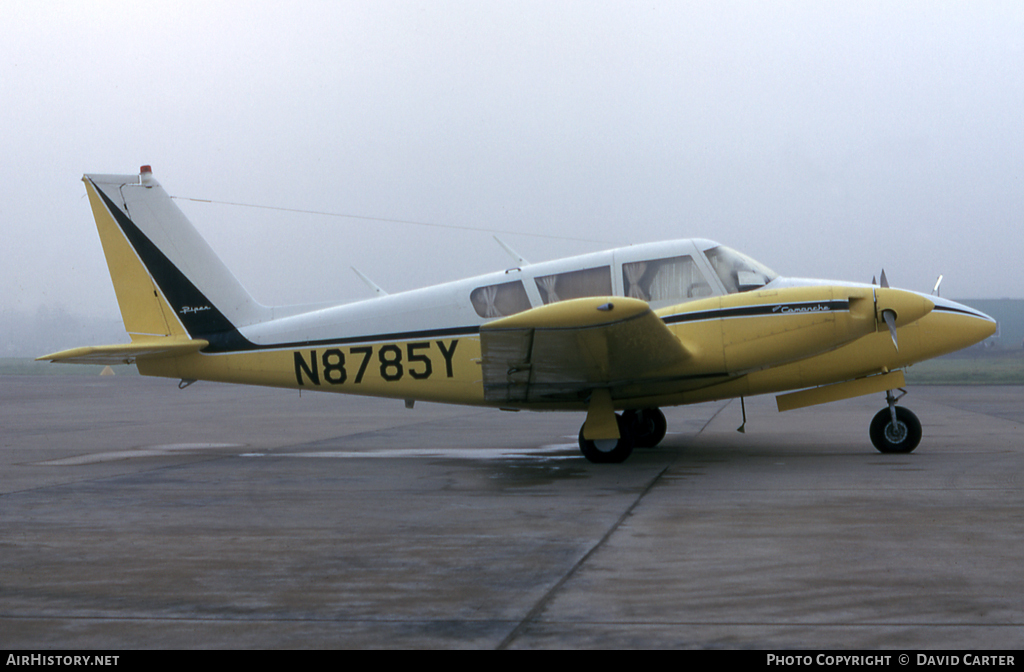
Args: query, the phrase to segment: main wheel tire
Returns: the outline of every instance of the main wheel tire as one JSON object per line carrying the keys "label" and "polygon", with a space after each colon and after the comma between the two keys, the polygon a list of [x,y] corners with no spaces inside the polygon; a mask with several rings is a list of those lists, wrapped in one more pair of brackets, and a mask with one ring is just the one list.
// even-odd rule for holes
{"label": "main wheel tire", "polygon": [[600,464],[621,463],[629,457],[633,449],[633,440],[626,428],[623,418],[617,415],[616,417],[619,428],[620,439],[594,440],[585,439],[583,435],[583,427],[581,427],[578,440],[580,449],[586,459],[591,462]]}
{"label": "main wheel tire", "polygon": [[922,427],[916,415],[908,409],[901,407],[896,407],[896,425],[892,421],[892,416],[889,408],[884,408],[875,415],[870,426],[870,436],[873,444],[879,452],[890,454],[904,454],[912,452],[918,445],[922,437]]}
{"label": "main wheel tire", "polygon": [[656,407],[647,409],[624,411],[622,418],[633,441],[635,447],[644,448],[652,448],[658,445],[665,437],[667,430],[667,421],[662,411]]}

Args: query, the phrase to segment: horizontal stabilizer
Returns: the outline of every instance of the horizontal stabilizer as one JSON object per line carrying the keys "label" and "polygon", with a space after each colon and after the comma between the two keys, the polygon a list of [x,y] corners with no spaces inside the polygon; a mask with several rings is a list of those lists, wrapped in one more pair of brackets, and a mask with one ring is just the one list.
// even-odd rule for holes
{"label": "horizontal stabilizer", "polygon": [[39,357],[35,361],[50,361],[56,363],[90,364],[103,365],[128,364],[140,358],[151,359],[182,355],[196,352],[208,346],[208,341],[201,339],[167,338],[153,338],[155,339],[138,340],[132,343],[124,344],[79,347]]}

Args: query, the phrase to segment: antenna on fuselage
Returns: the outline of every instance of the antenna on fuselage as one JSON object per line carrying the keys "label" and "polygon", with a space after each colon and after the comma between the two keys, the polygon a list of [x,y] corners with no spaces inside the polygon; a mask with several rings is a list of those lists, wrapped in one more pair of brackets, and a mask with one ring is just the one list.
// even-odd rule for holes
{"label": "antenna on fuselage", "polygon": [[525,266],[530,264],[530,262],[495,235],[493,237],[497,243],[518,263],[520,267]]}
{"label": "antenna on fuselage", "polygon": [[386,296],[388,293],[357,269],[355,267],[351,267],[352,269],[363,282],[373,290],[376,296]]}

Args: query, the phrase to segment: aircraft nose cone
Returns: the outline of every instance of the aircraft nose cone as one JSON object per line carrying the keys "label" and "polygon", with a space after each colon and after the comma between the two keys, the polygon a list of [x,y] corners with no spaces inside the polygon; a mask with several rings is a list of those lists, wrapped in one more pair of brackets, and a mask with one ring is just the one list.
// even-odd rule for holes
{"label": "aircraft nose cone", "polygon": [[955,337],[958,343],[957,349],[968,347],[980,342],[993,335],[997,328],[996,320],[984,313],[968,306],[956,302],[945,300],[937,300],[935,310],[949,315],[956,322],[956,333]]}

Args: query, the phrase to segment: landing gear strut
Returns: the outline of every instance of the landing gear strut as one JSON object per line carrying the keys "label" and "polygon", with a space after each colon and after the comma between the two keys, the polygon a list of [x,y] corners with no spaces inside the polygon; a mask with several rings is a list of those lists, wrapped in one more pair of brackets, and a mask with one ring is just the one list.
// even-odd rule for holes
{"label": "landing gear strut", "polygon": [[620,437],[616,439],[601,439],[589,440],[584,438],[584,430],[581,426],[578,440],[581,451],[588,461],[595,463],[621,463],[629,457],[635,447],[647,448],[656,446],[665,436],[667,429],[667,424],[664,414],[657,408],[652,409],[634,410],[626,411],[616,417]]}
{"label": "landing gear strut", "polygon": [[916,448],[922,438],[922,428],[920,422],[914,413],[903,407],[896,407],[897,399],[890,390],[886,392],[888,407],[878,412],[874,417],[870,425],[869,433],[873,444],[880,453],[910,453]]}

